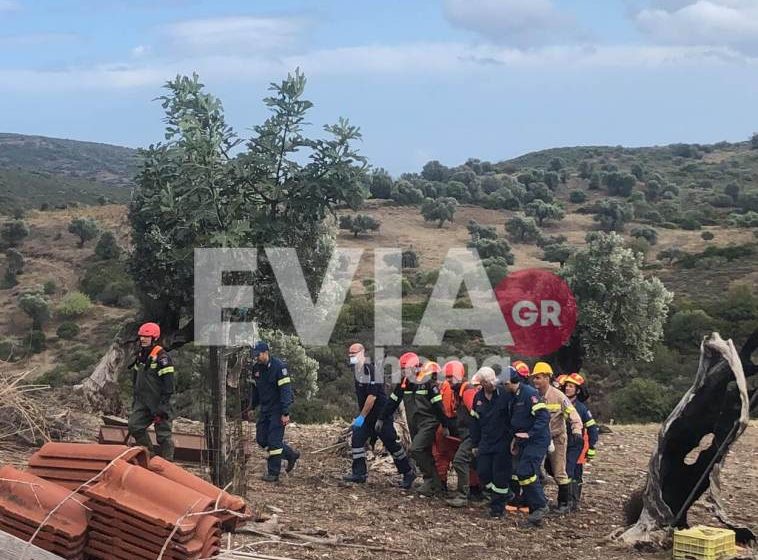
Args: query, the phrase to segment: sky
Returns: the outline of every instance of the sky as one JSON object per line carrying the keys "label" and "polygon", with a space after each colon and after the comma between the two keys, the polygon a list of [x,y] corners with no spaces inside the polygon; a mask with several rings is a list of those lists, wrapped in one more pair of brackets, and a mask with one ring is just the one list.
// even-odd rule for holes
{"label": "sky", "polygon": [[574,145],[657,145],[679,142],[702,143],[746,140],[758,127],[758,0],[320,0],[0,0],[0,132],[35,134],[140,147],[163,139],[162,109],[155,100],[167,79],[196,71],[209,90],[223,100],[228,122],[244,137],[268,115],[262,102],[269,84],[300,66],[308,79],[306,95],[315,105],[310,114],[313,135],[343,115],[362,129],[361,151],[375,167],[384,167],[394,175],[419,170],[428,159],[456,166],[470,157],[499,161],[538,149]]}

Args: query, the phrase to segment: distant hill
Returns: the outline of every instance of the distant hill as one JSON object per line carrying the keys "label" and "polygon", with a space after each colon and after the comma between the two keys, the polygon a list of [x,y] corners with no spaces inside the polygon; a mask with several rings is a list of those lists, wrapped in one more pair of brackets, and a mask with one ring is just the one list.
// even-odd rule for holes
{"label": "distant hill", "polygon": [[16,208],[37,208],[45,203],[51,206],[71,204],[94,204],[105,199],[112,202],[125,202],[129,200],[134,172],[137,165],[137,151],[130,148],[98,143],[5,133],[0,133],[0,211],[7,213]]}

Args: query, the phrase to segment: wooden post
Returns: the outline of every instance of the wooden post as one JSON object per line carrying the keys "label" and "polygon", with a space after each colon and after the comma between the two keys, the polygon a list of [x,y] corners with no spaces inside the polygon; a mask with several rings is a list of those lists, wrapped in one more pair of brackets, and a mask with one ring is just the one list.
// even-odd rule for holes
{"label": "wooden post", "polygon": [[226,412],[227,404],[226,382],[227,376],[227,359],[223,347],[213,346],[209,348],[209,358],[208,383],[211,400],[211,410],[207,430],[209,438],[208,447],[211,457],[210,465],[212,481],[217,487],[224,488],[230,481],[229,454],[228,448]]}

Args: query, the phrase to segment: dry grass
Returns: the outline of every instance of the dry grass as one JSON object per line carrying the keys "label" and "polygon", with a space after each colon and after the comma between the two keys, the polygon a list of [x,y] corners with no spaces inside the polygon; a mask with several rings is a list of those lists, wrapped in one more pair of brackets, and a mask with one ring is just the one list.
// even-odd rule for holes
{"label": "dry grass", "polygon": [[26,381],[31,374],[31,370],[20,373],[14,373],[0,372],[0,441],[19,438],[31,444],[36,444],[49,439],[49,411],[34,397],[37,393],[49,389],[50,386],[31,384]]}

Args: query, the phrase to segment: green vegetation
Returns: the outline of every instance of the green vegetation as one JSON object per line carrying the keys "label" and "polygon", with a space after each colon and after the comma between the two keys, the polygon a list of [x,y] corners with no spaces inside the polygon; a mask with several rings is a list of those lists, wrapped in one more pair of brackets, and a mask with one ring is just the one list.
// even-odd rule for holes
{"label": "green vegetation", "polygon": [[12,288],[18,284],[17,276],[22,273],[25,261],[21,252],[14,248],[9,248],[6,252],[6,270],[2,282],[1,288],[4,289]]}
{"label": "green vegetation", "polygon": [[346,215],[340,216],[339,221],[339,229],[350,231],[356,237],[360,234],[371,232],[378,231],[381,225],[380,221],[370,216],[361,214],[358,214],[354,216]]}
{"label": "green vegetation", "polygon": [[426,199],[421,206],[421,213],[425,221],[432,222],[437,222],[437,227],[441,228],[446,221],[453,222],[455,213],[458,203],[455,198],[448,197],[440,199]]}
{"label": "green vegetation", "polygon": [[110,231],[105,231],[100,237],[95,248],[95,255],[102,260],[118,259],[122,253],[122,249],[118,244],[114,234]]}
{"label": "green vegetation", "polygon": [[75,338],[80,333],[80,328],[78,324],[74,322],[70,321],[65,321],[60,324],[56,331],[57,336],[62,339],[66,340],[70,340]]}
{"label": "green vegetation", "polygon": [[56,315],[61,318],[68,319],[80,318],[90,311],[92,303],[89,297],[81,292],[75,291],[67,294],[62,298],[56,307]]}
{"label": "green vegetation", "polygon": [[10,247],[17,247],[29,234],[29,230],[25,223],[21,220],[17,219],[18,220],[11,221],[4,223],[0,232],[0,237],[5,244]]}
{"label": "green vegetation", "polygon": [[97,221],[91,218],[76,218],[69,224],[68,229],[69,232],[79,237],[78,247],[82,248],[86,241],[96,238],[99,232],[99,226]]}
{"label": "green vegetation", "polygon": [[50,302],[44,295],[33,292],[21,294],[18,302],[21,309],[33,320],[32,330],[41,330],[50,318],[51,314],[50,309]]}

